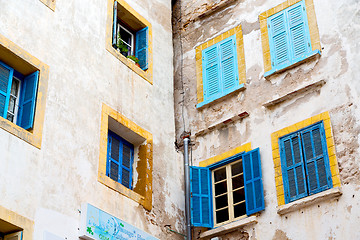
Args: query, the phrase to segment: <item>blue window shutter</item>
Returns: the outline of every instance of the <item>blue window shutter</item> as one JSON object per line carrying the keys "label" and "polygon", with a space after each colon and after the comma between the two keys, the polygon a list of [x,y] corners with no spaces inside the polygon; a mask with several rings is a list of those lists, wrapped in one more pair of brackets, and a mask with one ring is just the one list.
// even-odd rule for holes
{"label": "blue window shutter", "polygon": [[17,125],[25,129],[29,129],[33,127],[34,118],[36,103],[37,89],[38,85],[39,71],[37,71],[27,76],[26,76],[22,82],[21,91],[21,96],[20,100],[18,118]]}
{"label": "blue window shutter", "polygon": [[191,166],[190,169],[190,174],[191,206],[191,222],[192,226],[199,227],[204,227],[213,228],[213,219],[212,196],[211,173],[209,168],[199,167],[195,167]]}
{"label": "blue window shutter", "polygon": [[219,60],[218,45],[216,44],[203,50],[203,63],[202,61],[203,69],[203,79],[204,95],[204,99],[209,100],[211,100],[215,98],[221,94],[221,88],[220,84],[221,79],[219,65]]}
{"label": "blue window shutter", "polygon": [[287,29],[287,20],[285,11],[282,11],[268,18],[268,26],[270,51],[272,66],[273,68],[278,66],[283,65],[289,64],[290,60],[290,50]]}
{"label": "blue window shutter", "polygon": [[135,54],[139,61],[140,68],[144,70],[148,69],[148,45],[149,40],[148,31],[148,27],[146,27],[136,32],[136,39]]}
{"label": "blue window shutter", "polygon": [[302,1],[290,7],[287,11],[287,14],[289,27],[289,31],[291,51],[293,62],[296,62],[299,58],[299,60],[305,57],[306,53],[310,51],[310,37],[307,22],[307,16],[305,6],[303,1]]}
{"label": "blue window shutter", "polygon": [[307,170],[308,190],[310,195],[323,191],[327,189],[332,188],[332,182],[327,151],[326,139],[325,134],[322,123],[319,123],[301,132],[304,154],[305,165]]}
{"label": "blue window shutter", "polygon": [[0,116],[6,119],[7,117],[7,112],[9,103],[11,87],[12,83],[13,73],[14,70],[10,67],[0,62]]}
{"label": "blue window shutter", "polygon": [[299,133],[294,133],[284,138],[280,139],[280,149],[281,165],[283,177],[284,186],[285,194],[285,199],[286,203],[296,200],[303,197],[307,196],[307,189],[303,158],[302,148],[301,141]]}
{"label": "blue window shutter", "polygon": [[114,1],[113,12],[113,27],[112,44],[114,48],[117,48],[117,35],[118,37],[117,32],[117,5],[118,5],[117,1]]}
{"label": "blue window shutter", "polygon": [[132,167],[133,159],[134,149],[133,145],[132,145],[125,140],[122,139],[122,144],[121,152],[122,150],[121,157],[121,183],[125,186],[131,189],[132,187]]}
{"label": "blue window shutter", "polygon": [[265,206],[264,201],[264,196],[262,179],[261,166],[260,152],[259,148],[243,154],[243,162],[244,184],[245,192],[246,212],[248,216],[257,212],[264,210]]}
{"label": "blue window shutter", "polygon": [[121,179],[121,171],[119,171],[120,166],[120,162],[119,162],[121,155],[120,146],[120,142],[115,136],[115,134],[109,131],[108,136],[108,148],[107,152],[108,152],[107,172],[107,176],[111,178],[113,180],[119,183],[119,179]]}
{"label": "blue window shutter", "polygon": [[234,89],[234,88],[237,84],[236,83],[238,80],[237,66],[236,63],[237,61],[236,56],[236,39],[234,34],[232,37],[230,37],[224,41],[219,45],[220,50],[221,64],[221,77],[223,86],[222,87],[224,92],[229,92]]}

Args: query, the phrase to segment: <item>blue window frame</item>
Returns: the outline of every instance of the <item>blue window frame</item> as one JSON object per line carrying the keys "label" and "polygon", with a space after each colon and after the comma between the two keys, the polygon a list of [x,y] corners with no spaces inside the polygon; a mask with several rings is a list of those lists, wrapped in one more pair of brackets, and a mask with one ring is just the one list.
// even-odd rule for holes
{"label": "blue window frame", "polygon": [[36,103],[38,81],[39,77],[39,71],[36,71],[26,76],[23,75],[11,67],[0,61],[0,116],[10,121],[27,130],[31,129],[33,126]]}
{"label": "blue window frame", "polygon": [[114,48],[119,50],[125,57],[131,56],[135,56],[139,61],[140,68],[144,71],[148,69],[148,58],[149,52],[148,53],[149,41],[149,31],[148,27],[143,27],[141,28],[137,27],[144,24],[140,23],[135,25],[137,25],[136,29],[131,28],[129,23],[126,22],[126,19],[121,19],[118,15],[118,2],[115,0],[113,10],[113,27],[112,44]]}
{"label": "blue window frame", "polygon": [[324,129],[323,122],[318,123],[293,133],[287,135],[279,139],[280,147],[280,154],[285,194],[285,202],[288,203],[307,196],[332,188],[332,181],[327,150],[326,138]]}
{"label": "blue window frame", "polygon": [[310,35],[305,4],[305,1],[303,0],[267,18],[271,61],[271,70],[265,73],[265,77],[305,59],[316,54],[320,54],[319,50],[312,51]]}
{"label": "blue window frame", "polygon": [[235,220],[245,214],[250,215],[265,209],[261,168],[260,151],[258,147],[257,149],[251,151],[238,154],[207,167],[190,167],[190,171],[191,207],[191,222],[194,227],[204,227],[211,228],[216,225]]}
{"label": "blue window frame", "polygon": [[237,56],[236,35],[233,35],[203,50],[202,51],[202,67],[203,85],[203,89],[204,101],[196,106],[200,107],[212,101],[228,94],[240,88],[244,85],[239,83],[238,61]]}
{"label": "blue window frame", "polygon": [[132,190],[132,169],[134,154],[134,146],[130,143],[113,132],[109,130],[108,135],[107,162],[106,175],[115,181],[120,183],[126,187]]}

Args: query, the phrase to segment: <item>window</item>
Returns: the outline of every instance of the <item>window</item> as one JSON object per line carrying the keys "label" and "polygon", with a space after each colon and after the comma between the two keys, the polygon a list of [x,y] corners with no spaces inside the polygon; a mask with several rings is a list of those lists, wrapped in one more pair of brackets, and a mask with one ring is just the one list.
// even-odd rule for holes
{"label": "window", "polygon": [[[260,15],[261,29],[263,44],[265,71],[265,77],[298,63],[310,57],[320,53],[320,46],[314,10],[311,1],[298,0],[291,4],[289,1],[270,10]],[[313,25],[310,30],[309,25]]]}
{"label": "window", "polygon": [[[22,240],[22,231],[14,233],[4,235],[3,238],[5,240]],[[2,239],[1,236],[0,239]]]}
{"label": "window", "polygon": [[0,207],[0,240],[32,240],[33,238],[34,226],[34,222],[20,215],[1,206]]}
{"label": "window", "polygon": [[130,143],[124,139],[109,130],[108,137],[108,153],[107,172],[107,176],[115,181],[120,183],[126,187],[132,190],[132,167],[134,155],[134,146]]}
{"label": "window", "polygon": [[245,69],[242,34],[241,27],[240,25],[201,45],[196,48],[196,57],[198,85],[198,101],[197,108],[201,107],[215,100],[231,93],[239,89],[244,89],[245,77]]}
{"label": "window", "polygon": [[206,227],[210,228],[233,221],[242,217],[251,215],[264,209],[264,200],[262,180],[260,153],[259,148],[249,152],[241,153],[214,164],[207,167],[190,167],[191,185],[191,217],[192,225],[196,227]]}
{"label": "window", "polygon": [[285,136],[279,139],[280,143],[280,151],[281,165],[285,191],[285,201],[286,203],[332,188],[332,181],[329,163],[325,133],[323,123],[320,122]]}
{"label": "window", "polygon": [[123,7],[115,0],[113,14],[114,12],[113,23],[113,47],[117,49],[122,55],[126,57],[135,56],[138,60],[139,67],[143,70],[148,70],[148,46],[149,38],[148,27],[139,20]]}
{"label": "window", "polygon": [[36,101],[37,89],[39,75],[39,71],[35,71],[34,73],[24,76],[9,66],[1,62],[0,63],[0,113],[2,117],[10,121],[27,130],[32,128],[33,126],[34,117]]}

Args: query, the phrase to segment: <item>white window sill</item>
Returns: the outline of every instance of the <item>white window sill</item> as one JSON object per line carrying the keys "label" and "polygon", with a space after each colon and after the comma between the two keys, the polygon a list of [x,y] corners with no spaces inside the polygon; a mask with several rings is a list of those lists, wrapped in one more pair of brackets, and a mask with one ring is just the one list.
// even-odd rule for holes
{"label": "white window sill", "polygon": [[331,199],[335,199],[339,198],[342,194],[341,188],[340,187],[336,187],[307,197],[303,198],[287,204],[286,205],[278,206],[277,208],[277,212],[279,215],[283,215],[297,210],[317,203]]}
{"label": "white window sill", "polygon": [[251,216],[246,218],[245,218],[226,224],[221,226],[204,232],[200,234],[200,239],[215,237],[218,235],[221,235],[235,230],[246,225],[254,224],[258,222],[256,216]]}

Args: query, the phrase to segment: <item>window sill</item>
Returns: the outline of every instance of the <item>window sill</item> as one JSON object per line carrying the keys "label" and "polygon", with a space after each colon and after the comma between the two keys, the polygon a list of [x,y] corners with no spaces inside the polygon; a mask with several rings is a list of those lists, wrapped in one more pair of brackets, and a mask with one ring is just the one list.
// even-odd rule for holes
{"label": "window sill", "polygon": [[200,234],[200,239],[215,237],[215,236],[224,234],[235,230],[238,228],[257,223],[257,216],[252,216],[245,218],[226,224],[221,226],[204,232]]}
{"label": "window sill", "polygon": [[208,104],[213,103],[235,92],[240,91],[246,89],[245,85],[244,84],[244,83],[240,84],[235,88],[235,89],[230,92],[216,98],[215,99],[205,100],[204,101],[197,104],[196,107],[198,109],[200,109],[207,106]]}
{"label": "window sill", "polygon": [[339,198],[342,194],[341,188],[340,187],[336,187],[319,193],[314,195],[303,198],[287,204],[286,205],[278,206],[277,208],[277,212],[279,215],[283,215],[297,210],[317,203],[331,199],[335,199]]}
{"label": "window sill", "polygon": [[301,58],[292,63],[291,63],[288,65],[281,65],[277,67],[272,68],[272,69],[264,74],[265,79],[266,78],[274,74],[283,72],[284,71],[288,69],[298,65],[302,63],[306,60],[313,57],[320,56],[321,54],[320,50],[315,50],[307,54]]}

